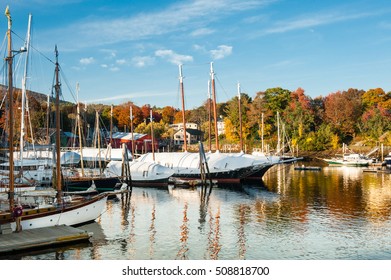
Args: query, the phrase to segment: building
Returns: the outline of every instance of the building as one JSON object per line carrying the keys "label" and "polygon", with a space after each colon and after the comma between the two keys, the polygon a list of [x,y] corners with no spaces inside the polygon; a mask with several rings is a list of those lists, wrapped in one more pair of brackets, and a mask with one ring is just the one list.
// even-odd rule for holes
{"label": "building", "polygon": [[[202,131],[201,131],[197,129],[186,128],[186,139],[188,144],[195,144],[199,142],[197,141],[202,141]],[[184,143],[184,132],[183,125],[174,135],[174,145],[177,146],[182,146]]]}
{"label": "building", "polygon": [[[198,124],[194,123],[186,123],[186,129],[193,129],[198,130],[199,128]],[[179,129],[183,128],[183,123],[176,123],[178,124],[173,124],[169,126],[173,128],[176,130],[180,130]]]}
{"label": "building", "polygon": [[[137,133],[133,133],[134,141],[134,146],[135,144],[134,151],[137,153],[142,153],[151,152],[152,150],[152,139],[150,135]],[[111,143],[113,148],[118,148],[122,147],[122,143],[126,145],[127,149],[131,151],[132,147],[132,133],[124,132],[117,132],[112,135]],[[154,138],[154,150],[157,151],[159,147],[158,140]],[[110,141],[110,139],[107,139],[108,144]]]}

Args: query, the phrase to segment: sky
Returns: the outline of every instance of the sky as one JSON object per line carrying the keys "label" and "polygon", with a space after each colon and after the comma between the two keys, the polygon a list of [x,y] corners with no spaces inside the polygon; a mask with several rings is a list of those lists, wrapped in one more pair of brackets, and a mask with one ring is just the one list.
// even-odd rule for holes
{"label": "sky", "polygon": [[[11,13],[14,51],[23,46],[27,31],[28,15],[32,14],[31,43],[28,67],[27,88],[49,95],[52,90],[55,57],[53,48],[58,47],[63,99],[73,102],[78,98],[81,102],[115,105],[130,101],[139,106],[146,104],[158,107],[170,106],[181,108],[178,65],[182,64],[185,102],[186,109],[198,108],[208,97],[208,81],[210,77],[210,66],[212,61],[215,74],[217,102],[226,102],[237,95],[237,84],[240,83],[241,91],[254,98],[257,92],[276,87],[281,87],[293,91],[300,87],[305,90],[305,94],[313,98],[353,88],[366,90],[379,87],[391,92],[391,3],[386,0],[331,0],[325,1],[303,0],[184,0],[180,1],[124,0],[18,0],[8,1],[0,0],[0,10],[8,5]],[[15,55],[16,74],[22,69],[24,53]],[[7,19],[3,14],[0,24],[0,30],[5,36],[7,29]],[[1,51],[4,57],[6,45],[3,40]],[[15,76],[16,84],[21,82],[20,74]]]}

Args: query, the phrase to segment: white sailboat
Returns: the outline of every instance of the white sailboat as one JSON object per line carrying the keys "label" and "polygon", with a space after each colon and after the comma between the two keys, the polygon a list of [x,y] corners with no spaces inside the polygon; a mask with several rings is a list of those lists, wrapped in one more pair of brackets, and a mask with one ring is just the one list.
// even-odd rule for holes
{"label": "white sailboat", "polygon": [[12,122],[13,112],[12,108],[13,100],[12,68],[13,56],[11,40],[11,29],[12,25],[11,16],[7,6],[6,13],[8,20],[8,29],[7,33],[8,41],[8,55],[7,59],[9,76],[8,83],[8,92],[10,105],[9,116],[9,142],[10,178],[8,195],[9,199],[9,208],[0,211],[0,227],[1,233],[4,228],[10,228],[14,231],[59,225],[76,225],[92,221],[99,217],[106,206],[107,194],[101,194],[88,199],[75,199],[71,197],[64,197],[62,193],[61,166],[60,161],[60,134],[59,97],[60,85],[58,76],[59,76],[58,52],[56,47],[56,65],[55,63],[56,81],[55,89],[56,91],[56,159],[56,196],[50,204],[31,206],[28,209],[23,207],[17,197],[15,198],[13,163],[13,133]]}
{"label": "white sailboat", "polygon": [[[260,178],[269,169],[276,163],[263,158],[253,158],[249,155],[242,153],[221,153],[219,150],[219,141],[218,137],[216,101],[214,72],[213,69],[213,63],[211,63],[211,84],[213,99],[213,105],[216,153],[210,152],[206,154],[206,159],[208,163],[211,179],[221,183],[239,183],[253,176]],[[186,126],[184,114],[184,90],[183,83],[182,66],[179,64],[179,77],[182,100],[182,107],[184,134],[184,152],[170,152],[156,153],[153,155],[149,153],[141,156],[138,161],[158,163],[175,171],[172,177],[187,180],[199,179],[201,175],[200,166],[200,157],[199,153],[191,153],[187,151]]]}

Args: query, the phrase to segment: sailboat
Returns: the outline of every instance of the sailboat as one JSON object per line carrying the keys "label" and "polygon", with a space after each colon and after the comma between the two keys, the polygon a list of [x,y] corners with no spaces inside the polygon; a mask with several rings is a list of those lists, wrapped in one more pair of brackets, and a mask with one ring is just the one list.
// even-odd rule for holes
{"label": "sailboat", "polygon": [[9,208],[1,210],[0,215],[0,234],[5,229],[15,231],[60,225],[76,225],[86,223],[94,220],[99,217],[106,206],[107,194],[105,193],[86,199],[75,199],[63,196],[62,189],[60,154],[60,130],[59,99],[60,85],[58,76],[59,72],[58,56],[57,47],[55,52],[56,56],[55,70],[56,76],[56,83],[55,87],[56,93],[56,187],[56,196],[49,204],[39,204],[34,206],[30,205],[29,208],[23,208],[18,198],[15,199],[13,163],[13,105],[13,94],[12,73],[13,55],[11,40],[11,33],[12,21],[8,6],[5,13],[8,19],[8,29],[7,33],[8,43],[8,56],[6,60],[8,64],[8,93],[10,105],[9,116],[9,149],[10,173],[9,190],[8,194],[9,198]]}
{"label": "sailboat", "polygon": [[[52,178],[52,158],[38,159],[35,152],[33,158],[31,155],[27,158],[24,152],[25,120],[25,113],[28,112],[28,100],[26,97],[27,93],[26,90],[27,86],[26,85],[30,45],[30,34],[32,15],[29,13],[28,25],[28,29],[24,46],[19,52],[23,53],[25,58],[25,62],[22,80],[21,99],[21,111],[20,134],[20,147],[19,152],[14,152],[14,158],[18,155],[18,159],[13,161],[16,183],[25,185],[27,186],[20,185],[19,189],[29,190],[34,189],[36,184],[38,186],[45,185],[50,185]],[[8,181],[10,167],[8,161],[0,163],[0,181]],[[34,139],[32,143],[34,149]],[[29,185],[34,185],[35,186],[26,187]]]}
{"label": "sailboat", "polygon": [[[100,147],[100,138],[99,119],[99,115],[96,111],[96,128],[98,147],[97,149],[84,148],[82,145],[82,138],[80,118],[80,104],[78,101],[77,108],[77,124],[79,140],[79,148],[78,152],[80,156],[80,168],[75,169],[75,168],[68,169],[64,172],[64,176],[65,188],[69,191],[85,191],[91,187],[94,186],[98,192],[114,191],[117,185],[122,184],[118,176],[114,176],[103,172],[104,167],[102,165],[102,151]],[[83,154],[88,150],[94,152],[94,155],[90,156],[90,162],[98,162],[99,168],[85,169],[84,164],[85,159]]]}
{"label": "sailboat", "polygon": [[[210,172],[210,178],[219,183],[239,183],[244,181],[252,175],[261,176],[276,163],[263,159],[257,159],[243,153],[228,154],[219,152],[219,141],[218,137],[216,101],[214,73],[213,68],[213,63],[211,63],[211,83],[213,99],[214,127],[215,130],[216,152],[212,153],[210,152],[206,154],[206,159],[208,163]],[[184,180],[189,180],[200,179],[201,175],[200,164],[200,158],[199,153],[191,153],[187,151],[186,127],[185,118],[183,77],[182,72],[182,65],[179,65],[179,77],[182,100],[182,111],[184,134],[184,152],[175,152],[157,153],[153,155],[149,153],[141,156],[137,161],[152,162],[156,162],[175,171],[172,177]]]}

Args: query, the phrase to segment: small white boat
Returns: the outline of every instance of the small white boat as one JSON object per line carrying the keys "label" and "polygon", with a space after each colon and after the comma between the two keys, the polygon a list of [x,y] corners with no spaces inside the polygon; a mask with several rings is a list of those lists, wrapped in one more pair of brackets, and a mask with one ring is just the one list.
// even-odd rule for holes
{"label": "small white boat", "polygon": [[326,159],[322,159],[330,165],[334,165],[353,166],[368,166],[371,162],[372,164],[373,160],[361,154],[355,153],[346,153],[341,156],[343,157],[337,157]]}

